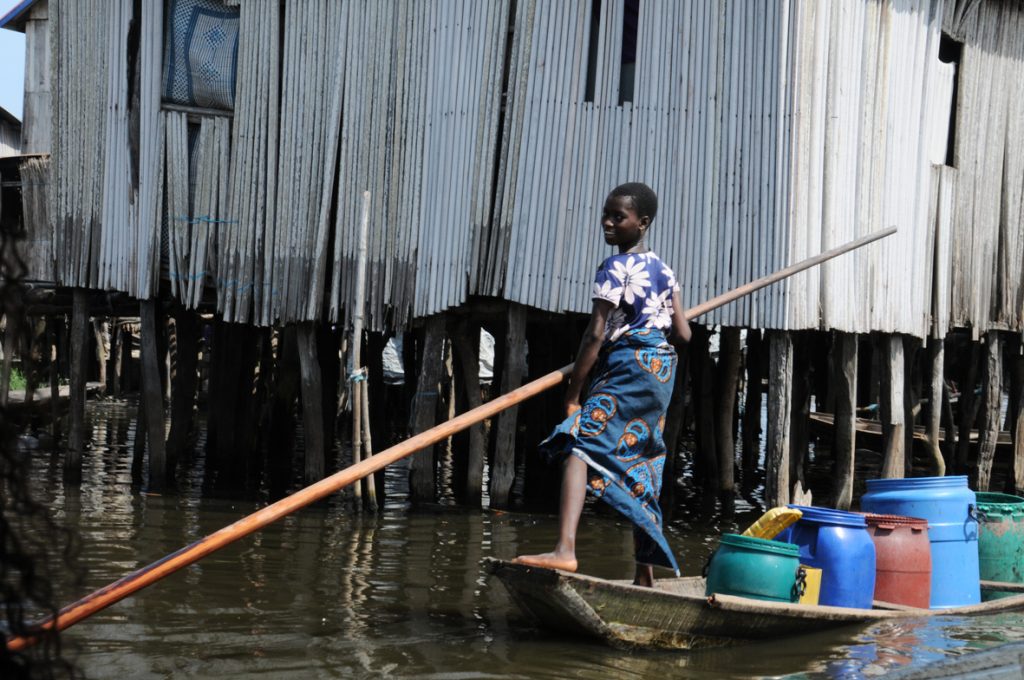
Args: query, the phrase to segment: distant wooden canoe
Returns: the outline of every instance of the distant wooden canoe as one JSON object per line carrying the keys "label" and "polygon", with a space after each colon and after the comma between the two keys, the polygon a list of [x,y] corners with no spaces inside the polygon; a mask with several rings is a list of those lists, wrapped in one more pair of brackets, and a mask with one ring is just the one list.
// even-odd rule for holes
{"label": "distant wooden canoe", "polygon": [[725,595],[704,596],[705,580],[699,577],[657,580],[655,589],[635,586],[628,581],[614,581],[548,569],[531,567],[486,557],[485,568],[502,582],[517,605],[541,624],[552,629],[595,637],[615,646],[687,649],[727,646],[762,640],[792,636],[847,626],[861,626],[887,619],[941,615],[968,616],[1024,609],[1024,594],[974,605],[944,610],[929,610],[878,603],[875,609],[863,609],[778,603]]}
{"label": "distant wooden canoe", "polygon": [[[882,427],[881,422],[857,417],[855,426],[857,434],[882,438]],[[810,412],[809,417],[810,425],[819,429],[830,429],[834,427],[834,415],[826,412]],[[1012,441],[1009,431],[1000,431],[997,440],[997,445],[1004,446],[1012,446]],[[927,442],[926,429],[922,426],[915,426],[914,431],[915,440]],[[977,442],[979,437],[978,430],[970,430],[970,442]],[[945,441],[945,428],[939,428],[939,441]]]}

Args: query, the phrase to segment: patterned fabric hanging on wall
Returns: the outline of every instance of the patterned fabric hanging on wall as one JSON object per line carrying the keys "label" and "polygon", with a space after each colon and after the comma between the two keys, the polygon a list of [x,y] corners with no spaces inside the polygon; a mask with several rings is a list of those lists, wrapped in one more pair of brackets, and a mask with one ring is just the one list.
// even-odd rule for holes
{"label": "patterned fabric hanging on wall", "polygon": [[233,110],[237,67],[239,24],[239,8],[230,8],[218,0],[172,0],[166,24],[164,69],[162,90],[164,101],[182,105]]}

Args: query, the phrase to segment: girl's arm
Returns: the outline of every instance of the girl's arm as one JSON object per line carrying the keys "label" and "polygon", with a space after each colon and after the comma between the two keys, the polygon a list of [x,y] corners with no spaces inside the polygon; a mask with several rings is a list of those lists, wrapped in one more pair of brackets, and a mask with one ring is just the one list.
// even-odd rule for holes
{"label": "girl's arm", "polygon": [[679,349],[691,340],[692,333],[681,306],[679,292],[673,292],[672,299],[673,310],[672,319],[672,331],[669,338],[671,343]]}
{"label": "girl's arm", "polygon": [[580,399],[583,383],[596,362],[603,339],[607,318],[613,307],[611,303],[603,300],[594,300],[592,312],[588,325],[582,337],[564,399],[565,414],[566,418],[580,409]]}

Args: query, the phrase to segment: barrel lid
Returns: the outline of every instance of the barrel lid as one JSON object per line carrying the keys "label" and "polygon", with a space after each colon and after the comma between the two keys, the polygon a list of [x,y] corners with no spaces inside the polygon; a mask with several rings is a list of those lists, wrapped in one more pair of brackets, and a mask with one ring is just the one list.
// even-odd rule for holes
{"label": "barrel lid", "polygon": [[1008,514],[1020,514],[1024,513],[1024,498],[1019,497],[1008,494],[988,492],[978,492],[976,495],[977,506],[980,511],[988,515]]}
{"label": "barrel lid", "polygon": [[743,535],[726,533],[721,536],[720,543],[741,548],[763,551],[793,557],[799,557],[799,547],[793,544],[772,540]]}
{"label": "barrel lid", "polygon": [[926,519],[899,515],[871,513],[863,513],[867,524],[871,526],[889,525],[900,526],[908,526],[918,529],[928,529],[928,523]]}
{"label": "barrel lid", "polygon": [[787,506],[801,511],[802,515],[799,523],[810,522],[822,524],[862,528],[867,526],[863,515],[856,513],[814,506],[804,506],[791,504]]}
{"label": "barrel lid", "polygon": [[968,488],[968,478],[963,475],[949,475],[951,476],[935,477],[891,478],[866,480],[867,492],[877,491],[900,490],[923,488]]}

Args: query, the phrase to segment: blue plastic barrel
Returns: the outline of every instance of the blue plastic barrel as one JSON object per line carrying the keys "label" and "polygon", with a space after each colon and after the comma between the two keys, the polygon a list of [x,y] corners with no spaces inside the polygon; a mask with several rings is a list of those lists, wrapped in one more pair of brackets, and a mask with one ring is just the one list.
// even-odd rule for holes
{"label": "blue plastic barrel", "polygon": [[871,608],[875,583],[875,548],[864,517],[859,514],[817,507],[789,505],[803,513],[801,519],[781,533],[776,539],[799,546],[801,564],[822,569],[819,604],[848,607]]}
{"label": "blue plastic barrel", "polygon": [[937,609],[980,603],[978,536],[975,493],[969,489],[966,476],[918,478],[867,480],[867,492],[861,499],[861,509],[865,512],[919,517],[928,520],[932,567],[930,608]]}

